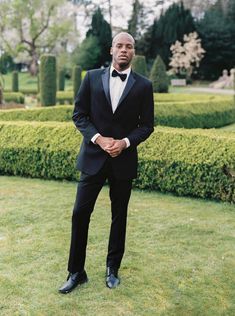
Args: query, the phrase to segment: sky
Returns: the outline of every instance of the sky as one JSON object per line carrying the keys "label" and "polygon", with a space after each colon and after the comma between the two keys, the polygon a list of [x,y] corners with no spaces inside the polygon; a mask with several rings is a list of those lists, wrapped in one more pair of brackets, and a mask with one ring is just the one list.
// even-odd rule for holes
{"label": "sky", "polygon": [[[113,6],[112,15],[112,19],[113,29],[122,28],[127,28],[128,22],[130,18],[132,11],[132,6],[133,0],[111,0],[111,5]],[[156,0],[143,0],[140,2],[144,2],[144,6],[152,10],[154,14],[147,14],[146,16],[147,24],[151,24],[153,22],[154,18],[160,15],[162,9],[165,10],[171,4],[179,0],[162,0],[163,5],[159,6],[156,6]],[[84,21],[84,16],[81,11],[80,17],[79,15],[78,22],[79,28],[81,35],[81,39],[83,39],[90,24],[90,20],[89,18]],[[105,1],[103,0],[93,0],[93,4],[100,5]],[[105,19],[109,22],[109,15],[104,11],[108,10],[101,10],[104,14]]]}

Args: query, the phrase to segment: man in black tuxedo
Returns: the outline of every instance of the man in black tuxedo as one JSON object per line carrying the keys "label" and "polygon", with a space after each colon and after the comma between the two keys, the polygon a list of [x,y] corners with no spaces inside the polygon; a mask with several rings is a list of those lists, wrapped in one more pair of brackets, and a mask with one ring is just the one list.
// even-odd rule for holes
{"label": "man in black tuxedo", "polygon": [[154,117],[153,94],[151,81],[130,70],[131,61],[134,55],[134,39],[129,33],[121,32],[114,37],[111,48],[112,64],[109,68],[88,71],[76,96],[73,120],[77,128],[84,136],[77,162],[77,167],[81,172],[72,218],[72,231],[70,252],[68,266],[69,275],[64,285],[58,291],[64,294],[71,292],[76,286],[88,281],[87,275],[84,269],[89,222],[97,197],[106,180],[109,181],[112,218],[106,264],[106,285],[110,288],[114,288],[120,283],[118,272],[124,252],[125,244],[127,209],[131,191],[132,181],[137,175],[137,145],[148,138],[153,131]]}

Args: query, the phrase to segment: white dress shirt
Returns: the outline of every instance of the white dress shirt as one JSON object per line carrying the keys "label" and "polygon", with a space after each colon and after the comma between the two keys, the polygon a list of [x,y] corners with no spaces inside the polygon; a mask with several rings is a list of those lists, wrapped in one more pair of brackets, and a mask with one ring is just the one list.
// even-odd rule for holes
{"label": "white dress shirt", "polygon": [[[131,67],[121,72],[119,70],[119,73],[123,74],[127,74],[127,76],[125,80],[123,82],[119,76],[115,77],[112,77],[112,72],[115,68],[111,64],[110,71],[110,75],[109,86],[111,102],[113,113],[116,111],[118,104],[126,85],[131,71]],[[92,137],[91,141],[94,143],[100,134],[98,133]],[[124,138],[124,139],[126,143],[126,148],[130,146],[130,143],[128,138]]]}

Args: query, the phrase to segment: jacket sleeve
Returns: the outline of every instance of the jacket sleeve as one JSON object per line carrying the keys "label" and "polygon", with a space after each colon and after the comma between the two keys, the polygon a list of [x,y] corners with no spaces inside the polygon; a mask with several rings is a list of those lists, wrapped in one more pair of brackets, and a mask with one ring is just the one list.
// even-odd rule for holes
{"label": "jacket sleeve", "polygon": [[83,136],[86,143],[90,143],[91,139],[95,134],[99,133],[95,127],[90,120],[89,113],[90,115],[91,98],[90,93],[90,77],[89,70],[86,74],[85,78],[83,80],[79,90],[75,98],[75,104],[72,118],[77,129],[80,131]]}
{"label": "jacket sleeve", "polygon": [[144,92],[143,102],[142,103],[141,108],[141,112],[139,118],[139,123],[137,128],[132,131],[131,132],[127,137],[128,138],[130,142],[130,146],[137,146],[142,142],[146,140],[154,130],[154,109],[153,90],[152,85],[149,81],[147,85],[143,88]]}

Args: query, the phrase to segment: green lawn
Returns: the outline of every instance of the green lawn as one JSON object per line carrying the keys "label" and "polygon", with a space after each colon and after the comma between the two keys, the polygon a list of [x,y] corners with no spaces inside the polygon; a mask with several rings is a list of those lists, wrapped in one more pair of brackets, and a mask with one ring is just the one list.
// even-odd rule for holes
{"label": "green lawn", "polygon": [[121,286],[115,290],[110,290],[104,286],[105,261],[110,220],[108,189],[104,188],[98,200],[96,209],[91,220],[86,268],[89,276],[89,283],[65,296],[57,293],[57,289],[65,279],[70,236],[70,220],[76,189],[76,182],[61,182],[0,176],[0,246],[1,250],[0,263],[0,315],[36,315],[117,316],[140,315],[144,316],[167,315],[171,316],[206,315],[235,315],[235,277],[234,273],[235,261],[235,211],[234,205],[179,197],[157,193],[134,191],[130,202],[127,237],[126,252],[120,272]]}
{"label": "green lawn", "polygon": [[[37,89],[37,77],[33,77],[28,73],[19,73],[19,89],[29,89],[29,90],[33,89]],[[5,87],[3,87],[7,90],[11,90],[12,88],[12,75],[11,73],[7,73],[9,74],[3,76],[5,81]],[[65,79],[67,80],[65,82],[66,86],[66,90],[71,90],[72,88],[72,80]],[[84,78],[84,71],[82,75]]]}

